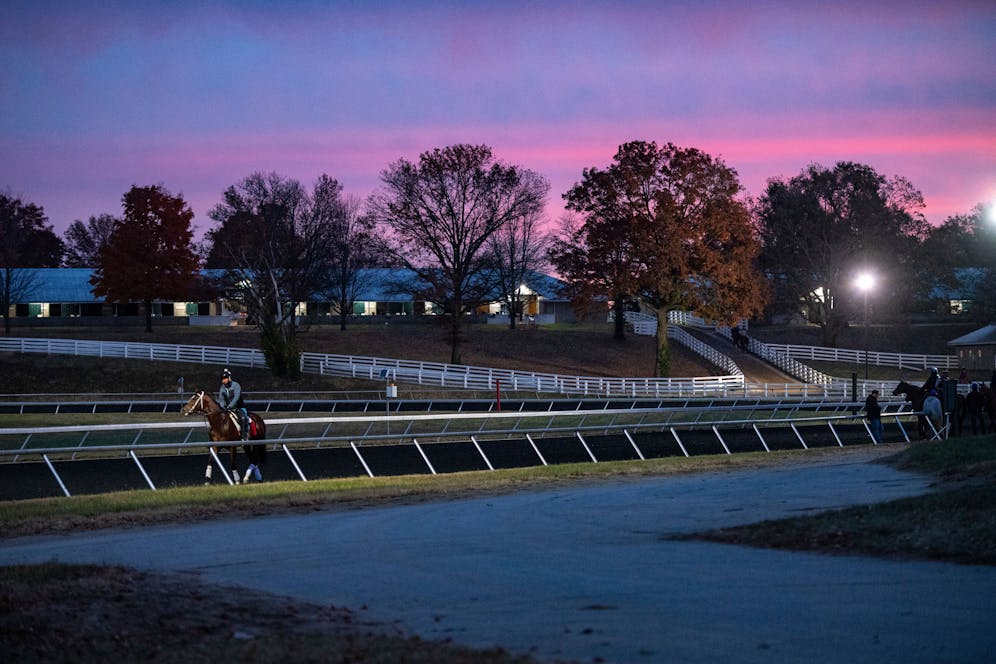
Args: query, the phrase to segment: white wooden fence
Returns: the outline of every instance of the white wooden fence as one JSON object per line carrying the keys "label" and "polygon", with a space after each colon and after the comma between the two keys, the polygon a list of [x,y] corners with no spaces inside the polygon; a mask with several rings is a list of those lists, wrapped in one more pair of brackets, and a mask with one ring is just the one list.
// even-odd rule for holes
{"label": "white wooden fence", "polygon": [[1,337],[0,342],[0,351],[134,359],[183,362],[249,367],[266,367],[264,354],[259,349],[122,342],[37,338],[11,338]]}
{"label": "white wooden fence", "polygon": [[[801,384],[747,384],[742,372],[730,358],[696,339],[677,326],[669,326],[669,337],[697,351],[714,364],[729,371],[729,375],[691,378],[627,378],[574,376],[393,359],[308,353],[301,354],[301,370],[307,373],[379,380],[387,379],[450,388],[491,391],[499,387],[509,391],[539,392],[598,397],[642,397],[748,396],[858,399],[874,388],[887,395],[895,385],[890,381],[860,381],[857,395],[851,394],[849,380],[828,376],[797,361],[781,347],[751,339],[751,350],[805,382]],[[0,337],[0,351],[168,361],[246,367],[266,367],[265,357],[259,349],[63,339]]]}
{"label": "white wooden fence", "polygon": [[[479,390],[494,390],[499,385],[506,390],[601,396],[682,396],[743,394],[744,375],[717,376],[688,378],[625,378],[572,376],[395,359],[309,353],[302,353],[301,372],[378,380],[388,379],[442,387]],[[32,338],[0,338],[0,351],[188,362],[233,366],[266,367],[263,352],[256,349],[188,346],[184,345]]]}
{"label": "white wooden fence", "polygon": [[[958,357],[954,355],[924,355],[867,351],[867,360],[869,365],[892,367],[915,370],[925,370],[931,367],[942,369],[958,368]],[[861,364],[865,362],[866,351],[862,350],[779,344],[767,344],[770,349],[796,359]]]}
{"label": "white wooden fence", "polygon": [[[728,356],[696,338],[676,325],[685,325],[685,321],[689,321],[693,319],[687,312],[672,312],[668,316],[669,322],[674,324],[668,326],[668,338],[687,347],[704,358],[712,364],[732,376],[743,375],[741,368]],[[657,316],[636,312],[624,312],[624,320],[633,327],[634,334],[642,336],[655,336],[657,332]],[[614,314],[610,313],[610,323]],[[686,314],[681,316],[671,314]]]}

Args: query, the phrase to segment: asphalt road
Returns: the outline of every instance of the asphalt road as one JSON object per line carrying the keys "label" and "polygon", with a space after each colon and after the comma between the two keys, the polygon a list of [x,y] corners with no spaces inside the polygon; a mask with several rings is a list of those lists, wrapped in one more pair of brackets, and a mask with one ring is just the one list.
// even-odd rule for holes
{"label": "asphalt road", "polygon": [[371,620],[393,621],[427,638],[447,638],[476,647],[498,645],[548,661],[667,662],[983,662],[996,650],[996,568],[772,551],[668,539],[675,534],[928,492],[930,480],[876,464],[840,460],[813,465],[668,478],[615,480],[575,487],[491,497],[128,530],[0,540],[0,564],[47,561],[109,563],[194,573],[209,581],[241,585],[318,602],[364,609]]}

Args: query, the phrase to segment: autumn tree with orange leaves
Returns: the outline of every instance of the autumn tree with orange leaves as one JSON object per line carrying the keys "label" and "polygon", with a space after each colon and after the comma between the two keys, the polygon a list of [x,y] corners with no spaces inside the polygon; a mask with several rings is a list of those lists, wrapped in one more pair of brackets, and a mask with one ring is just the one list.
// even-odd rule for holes
{"label": "autumn tree with orange leaves", "polygon": [[668,311],[685,310],[729,325],[762,312],[766,299],[765,282],[755,266],[759,245],[747,206],[739,197],[742,188],[735,170],[700,150],[634,140],[621,146],[608,169],[585,168],[582,179],[564,195],[568,209],[580,214],[580,220],[556,242],[550,257],[575,294],[584,299],[601,296],[615,301],[616,338],[622,338],[622,301],[638,297],[655,309],[657,321],[656,375],[667,376],[670,370],[670,353],[667,337]]}

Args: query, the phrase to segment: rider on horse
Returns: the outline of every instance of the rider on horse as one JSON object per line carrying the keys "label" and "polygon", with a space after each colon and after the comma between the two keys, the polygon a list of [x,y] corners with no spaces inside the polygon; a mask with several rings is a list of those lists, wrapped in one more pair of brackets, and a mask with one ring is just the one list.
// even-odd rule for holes
{"label": "rider on horse", "polygon": [[921,388],[924,394],[929,394],[931,390],[940,390],[938,369],[936,367],[930,369],[930,373],[928,377]]}
{"label": "rider on horse", "polygon": [[240,424],[240,432],[242,440],[248,440],[250,431],[250,427],[248,413],[244,405],[241,388],[240,384],[232,379],[232,375],[229,369],[225,368],[222,375],[222,384],[219,390],[219,404],[224,408],[232,410],[238,416]]}

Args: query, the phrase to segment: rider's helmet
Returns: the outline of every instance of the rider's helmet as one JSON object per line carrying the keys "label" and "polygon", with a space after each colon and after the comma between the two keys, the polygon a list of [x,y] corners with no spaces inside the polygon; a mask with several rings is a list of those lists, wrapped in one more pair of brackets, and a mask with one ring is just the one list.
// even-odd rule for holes
{"label": "rider's helmet", "polygon": [[222,376],[222,380],[226,379],[231,379],[232,375],[229,369],[225,368],[223,371]]}
{"label": "rider's helmet", "polygon": [[[932,367],[929,372],[933,375],[935,375],[939,373],[937,368],[936,367]],[[227,373],[227,368],[226,371]]]}

